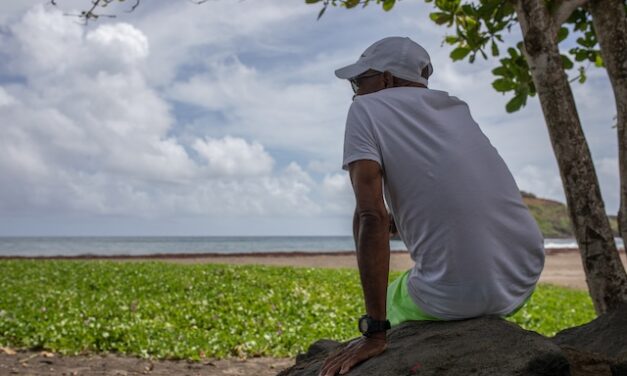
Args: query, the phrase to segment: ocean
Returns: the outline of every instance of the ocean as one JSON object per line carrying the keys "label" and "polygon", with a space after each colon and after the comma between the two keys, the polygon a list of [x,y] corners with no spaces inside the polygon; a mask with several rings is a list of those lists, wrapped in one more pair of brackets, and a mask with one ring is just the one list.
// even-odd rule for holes
{"label": "ocean", "polygon": [[[120,255],[146,255],[150,254],[205,253],[225,254],[242,253],[276,252],[326,252],[349,251],[354,250],[354,243],[351,236],[262,236],[240,237],[189,237],[184,237],[0,237],[0,256],[58,256],[103,255],[109,256]],[[576,248],[577,244],[574,239],[545,239],[545,249],[568,248]],[[392,240],[390,244],[392,250],[406,250],[405,244],[401,241]],[[623,248],[622,239],[616,238],[618,247]]]}

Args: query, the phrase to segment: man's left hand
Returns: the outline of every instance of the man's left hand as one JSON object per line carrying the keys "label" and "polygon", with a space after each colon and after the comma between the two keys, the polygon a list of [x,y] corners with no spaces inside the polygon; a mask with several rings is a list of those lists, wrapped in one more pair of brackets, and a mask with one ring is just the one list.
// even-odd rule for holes
{"label": "man's left hand", "polygon": [[335,376],[339,370],[340,376],[348,373],[351,368],[360,363],[368,359],[376,356],[382,353],[387,345],[386,337],[362,337],[352,341],[345,347],[339,351],[327,357],[321,370],[318,376]]}

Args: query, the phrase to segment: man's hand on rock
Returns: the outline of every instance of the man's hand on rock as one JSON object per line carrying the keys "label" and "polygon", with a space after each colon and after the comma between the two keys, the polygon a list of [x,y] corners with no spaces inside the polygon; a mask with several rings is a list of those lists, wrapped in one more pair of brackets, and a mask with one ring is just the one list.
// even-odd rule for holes
{"label": "man's hand on rock", "polygon": [[334,376],[339,372],[340,375],[347,374],[352,367],[368,359],[376,356],[382,353],[386,349],[387,343],[384,331],[382,336],[362,337],[352,341],[345,347],[327,357],[318,376]]}

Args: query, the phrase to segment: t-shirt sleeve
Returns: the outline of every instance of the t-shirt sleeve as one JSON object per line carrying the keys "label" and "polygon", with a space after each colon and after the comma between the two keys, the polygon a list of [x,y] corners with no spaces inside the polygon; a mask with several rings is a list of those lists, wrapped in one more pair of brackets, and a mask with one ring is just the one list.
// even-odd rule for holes
{"label": "t-shirt sleeve", "polygon": [[382,165],[379,145],[375,136],[372,121],[367,112],[363,104],[358,101],[354,101],[349,110],[346,123],[344,143],[344,151],[342,167],[344,170],[348,170],[348,165],[352,162],[359,160],[372,160],[377,162]]}

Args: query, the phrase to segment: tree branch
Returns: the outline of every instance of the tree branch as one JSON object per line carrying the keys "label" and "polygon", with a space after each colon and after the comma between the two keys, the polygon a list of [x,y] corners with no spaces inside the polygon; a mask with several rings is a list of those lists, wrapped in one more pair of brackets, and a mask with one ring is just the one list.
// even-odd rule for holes
{"label": "tree branch", "polygon": [[[112,3],[117,0],[90,0],[91,4],[89,9],[80,11],[81,12],[77,14],[63,13],[67,16],[72,16],[77,17],[82,20],[85,25],[91,20],[96,20],[101,17],[115,18],[116,16],[112,14],[105,14],[97,13],[98,9],[107,7],[108,5]],[[133,0],[133,4],[130,9],[125,12],[129,13],[133,12],[140,4],[142,0]],[[49,0],[49,2],[53,7],[58,7],[57,0]],[[200,0],[199,3],[207,1],[208,0]],[[124,0],[118,0],[121,1],[126,1]]]}
{"label": "tree branch", "polygon": [[131,7],[132,8],[128,10],[127,13],[130,13],[134,11],[140,4],[141,0],[135,0],[135,4]]}
{"label": "tree branch", "polygon": [[560,28],[563,23],[566,22],[575,9],[584,5],[589,1],[587,0],[560,0],[555,3],[555,9],[552,16],[555,30],[554,29],[555,34]]}

